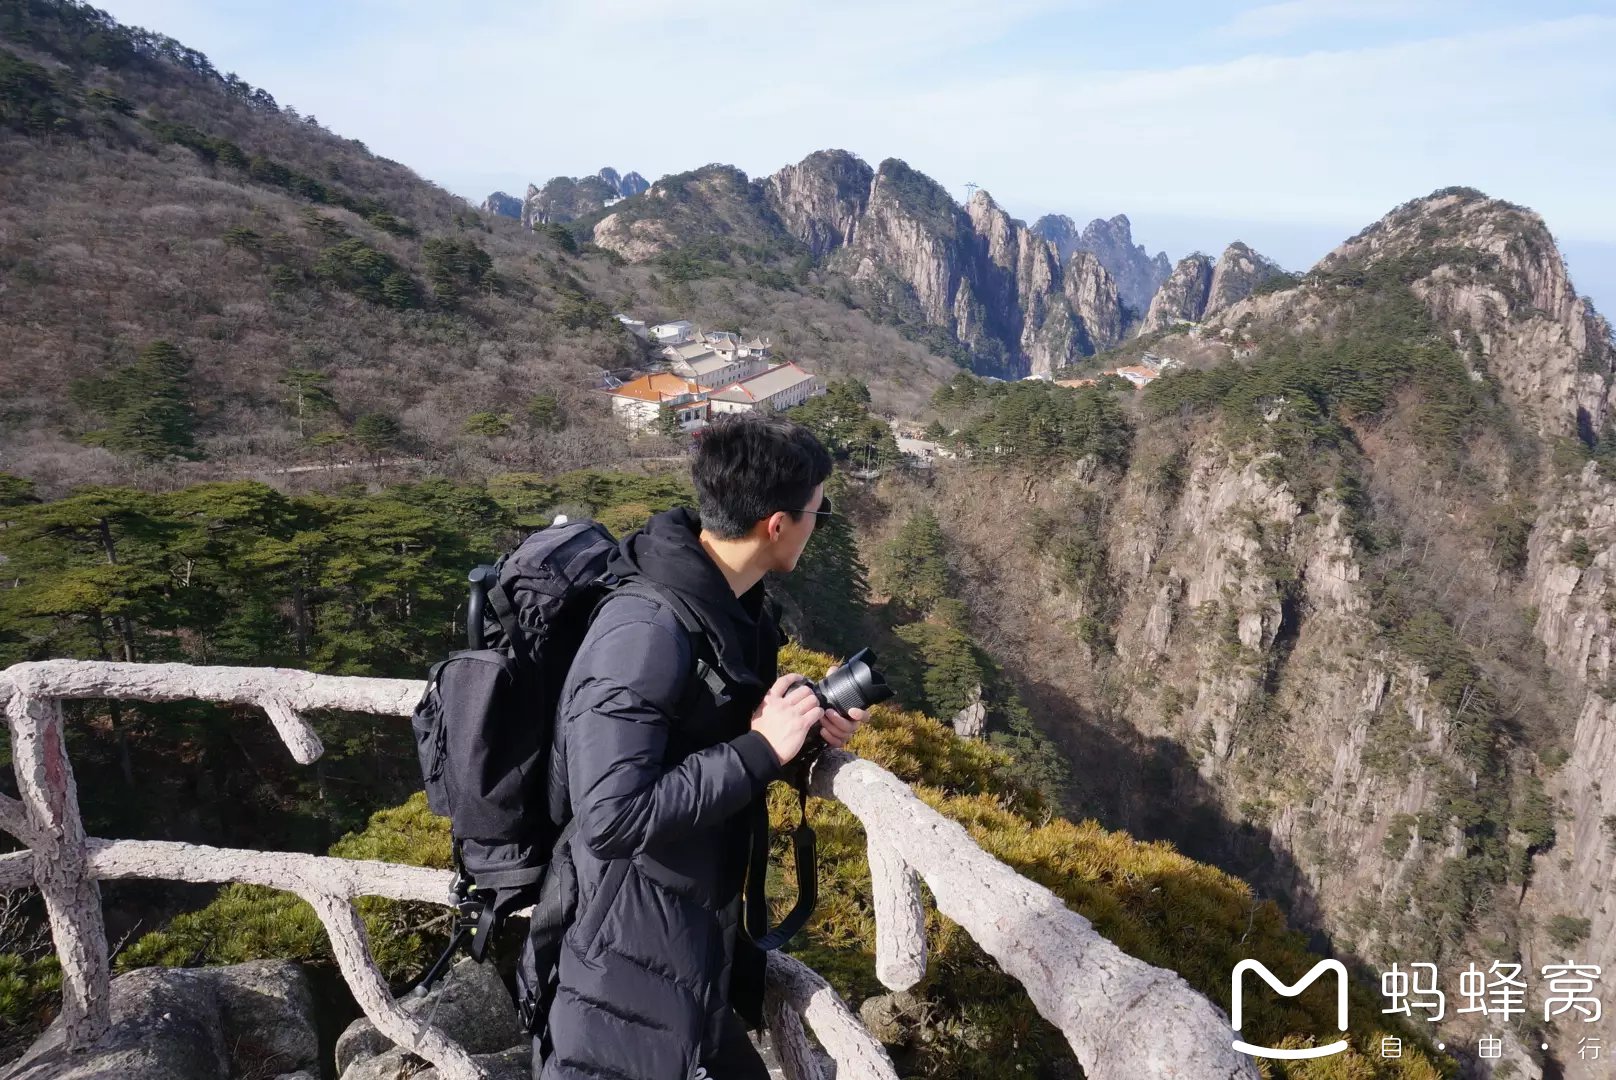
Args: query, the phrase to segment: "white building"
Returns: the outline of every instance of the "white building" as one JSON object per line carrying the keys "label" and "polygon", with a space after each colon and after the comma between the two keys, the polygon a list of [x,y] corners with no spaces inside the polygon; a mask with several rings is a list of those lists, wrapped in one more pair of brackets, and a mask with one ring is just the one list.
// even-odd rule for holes
{"label": "white building", "polygon": [[694,338],[694,327],[689,321],[681,320],[667,323],[659,324],[650,328],[650,334],[656,343],[664,345],[674,345],[683,344],[690,341]]}
{"label": "white building", "polygon": [[712,417],[724,413],[763,409],[779,411],[799,404],[826,391],[817,376],[804,371],[793,362],[774,366],[762,373],[729,385],[708,395]]}
{"label": "white building", "polygon": [[682,364],[687,364],[704,357],[715,355],[712,349],[703,342],[697,341],[692,343],[664,346],[659,351],[661,356],[668,361],[670,367],[677,367]]}
{"label": "white building", "polygon": [[717,353],[709,350],[687,359],[682,357],[669,365],[673,373],[690,380],[709,390],[725,387],[764,373],[770,368],[767,361],[758,357],[738,357],[728,354]]}
{"label": "white building", "polygon": [[614,318],[633,334],[645,339],[649,336],[645,321],[633,319],[625,314],[614,314]]}
{"label": "white building", "polygon": [[929,468],[935,458],[955,458],[954,452],[941,444],[932,441],[897,435],[896,442],[900,452],[910,457],[916,465]]}
{"label": "white building", "polygon": [[719,355],[733,358],[741,358],[752,357],[767,360],[770,354],[770,348],[767,342],[755,340],[751,342],[717,343],[710,347]]}
{"label": "white building", "polygon": [[686,430],[692,430],[705,425],[709,415],[705,389],[694,383],[671,374],[659,373],[639,377],[614,388],[600,391],[610,396],[613,413],[634,431],[654,430],[664,407],[678,408],[681,426]]}

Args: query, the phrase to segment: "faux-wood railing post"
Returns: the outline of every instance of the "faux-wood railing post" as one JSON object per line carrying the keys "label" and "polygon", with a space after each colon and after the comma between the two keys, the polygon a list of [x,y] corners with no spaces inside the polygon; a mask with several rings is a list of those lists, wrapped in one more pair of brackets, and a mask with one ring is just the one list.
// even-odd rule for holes
{"label": "faux-wood railing post", "polygon": [[881,983],[892,991],[907,991],[924,977],[926,968],[925,910],[918,875],[891,846],[871,835],[867,844],[867,857],[871,874],[873,903],[876,926],[876,974]]}
{"label": "faux-wood railing post", "polygon": [[61,702],[32,696],[20,688],[6,704],[15,771],[32,838],[33,875],[45,903],[62,972],[62,1011],[65,1043],[71,1050],[87,1049],[110,1029],[109,958],[99,887],[88,873],[85,838],[74,777],[66,752]]}

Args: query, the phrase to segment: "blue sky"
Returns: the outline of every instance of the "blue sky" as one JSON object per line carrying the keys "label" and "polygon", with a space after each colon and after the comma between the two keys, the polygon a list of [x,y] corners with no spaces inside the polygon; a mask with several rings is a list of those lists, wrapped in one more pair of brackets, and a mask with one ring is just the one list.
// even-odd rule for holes
{"label": "blue sky", "polygon": [[1335,244],[1404,200],[1459,183],[1538,209],[1563,244],[1577,289],[1616,314],[1616,4],[1609,0],[1282,0],[1264,3],[983,0],[594,0],[448,6],[416,0],[102,0],[114,17],[175,36],[290,105],[469,199],[607,165],[656,177],[720,160],[758,176],[825,147],[845,147],[873,162],[899,156],[962,195],[972,180],[1026,221],[1054,211],[1079,220],[1127,212],[1140,242],[1175,257],[1242,239],[1294,269],[1305,268]]}

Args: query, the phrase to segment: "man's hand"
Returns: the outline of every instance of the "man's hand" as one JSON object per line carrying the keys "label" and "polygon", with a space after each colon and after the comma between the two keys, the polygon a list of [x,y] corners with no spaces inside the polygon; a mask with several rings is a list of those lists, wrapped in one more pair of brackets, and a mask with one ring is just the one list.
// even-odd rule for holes
{"label": "man's hand", "polygon": [[819,705],[812,689],[801,683],[802,675],[790,673],[779,677],[752,716],[752,729],[763,735],[781,764],[786,764],[800,752],[808,734],[827,714]]}
{"label": "man's hand", "polygon": [[[855,708],[847,716],[834,708],[825,710],[821,725],[821,733],[827,745],[834,748],[841,748],[849,741],[857,730],[868,718],[868,710]],[[830,668],[827,672],[827,677],[838,669],[838,665]]]}

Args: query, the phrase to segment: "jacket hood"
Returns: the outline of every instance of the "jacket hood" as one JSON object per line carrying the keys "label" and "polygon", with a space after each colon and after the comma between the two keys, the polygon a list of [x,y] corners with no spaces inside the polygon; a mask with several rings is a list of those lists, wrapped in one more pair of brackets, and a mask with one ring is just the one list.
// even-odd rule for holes
{"label": "jacket hood", "polygon": [[735,596],[725,576],[699,543],[700,519],[686,507],[678,507],[654,515],[645,526],[623,538],[605,568],[622,579],[642,579],[673,595],[703,625],[718,654],[719,664],[732,681],[753,685],[762,685],[753,667],[764,606],[764,587],[761,581],[740,597]]}

